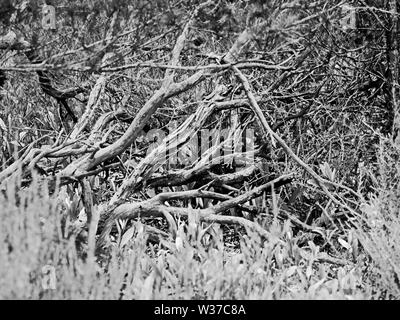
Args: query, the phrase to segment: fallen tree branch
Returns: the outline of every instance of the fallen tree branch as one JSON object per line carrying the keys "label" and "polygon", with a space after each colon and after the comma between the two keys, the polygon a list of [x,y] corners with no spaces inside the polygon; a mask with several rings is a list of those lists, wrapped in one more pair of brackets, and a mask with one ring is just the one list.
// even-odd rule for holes
{"label": "fallen tree branch", "polygon": [[154,187],[177,186],[190,183],[196,181],[201,181],[203,184],[212,181],[212,185],[221,185],[225,184],[242,182],[251,178],[258,169],[257,166],[253,165],[234,173],[218,175],[209,171],[218,164],[209,163],[199,167],[196,166],[190,169],[183,169],[166,175],[156,174],[151,177],[147,182],[147,186]]}
{"label": "fallen tree branch", "polygon": [[178,193],[168,193],[160,194],[148,200],[136,203],[127,203],[119,205],[113,210],[111,215],[107,219],[101,235],[98,242],[98,247],[104,245],[107,241],[108,236],[111,231],[114,221],[118,219],[123,219],[141,217],[158,217],[165,216],[165,212],[179,216],[188,216],[189,212],[194,210],[199,213],[199,217],[201,221],[221,223],[222,224],[237,224],[255,231],[265,238],[269,238],[269,232],[256,223],[241,217],[225,216],[221,214],[248,201],[253,198],[258,196],[263,192],[273,188],[277,188],[287,183],[291,182],[293,178],[293,174],[289,174],[278,178],[239,196],[225,201],[213,207],[196,210],[195,209],[167,206],[163,203],[169,199],[186,198],[190,198],[202,196],[209,197],[217,197],[222,200],[227,197],[220,196],[213,192],[194,190]]}

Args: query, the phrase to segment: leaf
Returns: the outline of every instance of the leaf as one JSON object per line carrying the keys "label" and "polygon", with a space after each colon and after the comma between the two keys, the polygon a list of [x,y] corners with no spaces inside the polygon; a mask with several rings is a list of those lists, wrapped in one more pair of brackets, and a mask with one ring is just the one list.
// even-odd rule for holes
{"label": "leaf", "polygon": [[288,270],[287,268],[286,275],[288,278],[292,276],[296,271],[297,270],[297,266],[291,266],[291,268],[290,266]]}
{"label": "leaf", "polygon": [[3,132],[7,132],[7,128],[3,120],[0,118],[0,128]]}
{"label": "leaf", "polygon": [[15,140],[14,140],[9,143],[15,146],[19,146],[19,142]]}
{"label": "leaf", "polygon": [[271,132],[270,136],[271,140],[271,144],[273,148],[276,148],[276,143],[275,139],[272,134]]}
{"label": "leaf", "polygon": [[319,246],[316,246],[312,241],[308,241],[308,244],[310,248],[313,255],[316,256],[318,254],[319,250]]}
{"label": "leaf", "polygon": [[78,222],[83,225],[85,225],[87,222],[87,216],[85,210],[85,208],[82,208],[79,212],[77,216],[77,222]]}
{"label": "leaf", "polygon": [[306,273],[305,274],[307,279],[311,279],[310,278],[312,274],[312,264],[308,265],[308,266],[306,270]]}
{"label": "leaf", "polygon": [[320,169],[323,175],[331,181],[334,181],[336,170],[334,169],[332,170],[330,166],[327,162],[324,162],[324,163],[320,165]]}
{"label": "leaf", "polygon": [[339,245],[340,243],[345,249],[349,250],[351,249],[351,245],[346,241],[340,238],[338,238]]}
{"label": "leaf", "polygon": [[177,236],[175,240],[175,244],[177,251],[181,251],[183,248],[183,241],[181,237],[179,236]]}
{"label": "leaf", "polygon": [[298,251],[300,256],[304,259],[308,261],[309,260],[311,260],[311,254],[308,252],[304,250],[299,249]]}
{"label": "leaf", "polygon": [[129,228],[123,235],[120,242],[120,248],[121,248],[127,244],[133,237],[135,232],[135,226],[133,226]]}
{"label": "leaf", "polygon": [[23,140],[27,134],[27,132],[23,131],[24,132],[20,132],[19,135],[19,141]]}
{"label": "leaf", "polygon": [[152,198],[156,196],[156,193],[154,188],[149,188],[147,191],[147,195]]}
{"label": "leaf", "polygon": [[93,188],[97,189],[98,188],[100,187],[100,180],[98,176],[95,176],[93,182]]}
{"label": "leaf", "polygon": [[283,256],[281,252],[280,251],[276,251],[275,254],[275,260],[277,264],[279,267],[280,268],[282,267],[283,263]]}
{"label": "leaf", "polygon": [[70,208],[72,204],[72,203],[69,197],[67,196],[64,200],[64,201],[67,206],[67,208]]}

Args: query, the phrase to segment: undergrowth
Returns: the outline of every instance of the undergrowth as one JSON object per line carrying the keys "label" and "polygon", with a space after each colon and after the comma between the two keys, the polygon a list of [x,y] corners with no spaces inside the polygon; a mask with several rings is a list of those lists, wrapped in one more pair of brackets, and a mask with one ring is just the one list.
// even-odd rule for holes
{"label": "undergrowth", "polygon": [[[293,233],[293,225],[289,221],[274,221],[269,227],[272,237],[267,241],[248,230],[239,235],[239,245],[235,246],[219,224],[204,224],[195,216],[189,216],[189,221],[178,221],[179,228],[175,237],[164,238],[159,241],[149,241],[148,226],[138,219],[119,229],[119,235],[107,251],[96,255],[86,246],[87,231],[74,231],[71,213],[64,193],[60,190],[50,193],[45,182],[35,178],[29,187],[21,187],[21,182],[16,180],[9,182],[5,191],[0,194],[0,299],[273,299],[363,299],[400,298],[399,279],[400,253],[399,184],[400,168],[397,160],[400,150],[387,140],[381,143],[377,166],[380,170],[372,179],[375,191],[360,205],[362,219],[358,220],[356,229],[348,230],[348,238],[339,240],[337,252],[341,253],[337,263],[328,259],[324,248],[309,240],[305,245],[301,232]],[[362,173],[371,179],[372,171]]]}

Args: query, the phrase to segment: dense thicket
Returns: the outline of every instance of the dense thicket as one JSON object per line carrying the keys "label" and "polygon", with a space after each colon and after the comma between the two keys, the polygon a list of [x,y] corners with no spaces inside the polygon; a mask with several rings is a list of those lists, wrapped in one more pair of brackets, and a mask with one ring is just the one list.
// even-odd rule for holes
{"label": "dense thicket", "polygon": [[[310,241],[321,246],[328,255],[325,259],[337,264],[338,248],[358,251],[359,240],[349,241],[349,230],[370,230],[366,205],[378,197],[384,210],[393,205],[391,195],[383,191],[397,186],[397,166],[387,165],[397,157],[399,59],[398,42],[399,21],[396,1],[264,1],[172,1],[65,1],[3,0],[0,11],[0,186],[5,197],[9,192],[11,183],[18,179],[21,187],[27,187],[36,179],[49,185],[49,194],[61,193],[72,205],[63,208],[63,214],[74,221],[75,231],[90,230],[80,241],[88,244],[90,250],[107,248],[121,221],[135,221],[139,216],[149,227],[149,232],[156,242],[169,237],[179,238],[181,217],[211,223],[242,226],[234,230],[235,237],[245,230],[259,235],[265,240],[271,240],[271,226],[290,220],[290,232],[300,237],[299,243],[305,245]],[[364,249],[370,241],[364,236]]]}

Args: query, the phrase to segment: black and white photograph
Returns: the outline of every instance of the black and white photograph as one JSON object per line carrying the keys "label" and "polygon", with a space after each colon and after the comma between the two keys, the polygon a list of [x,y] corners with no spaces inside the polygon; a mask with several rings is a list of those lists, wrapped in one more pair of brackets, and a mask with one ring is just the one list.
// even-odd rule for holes
{"label": "black and white photograph", "polygon": [[400,0],[0,0],[0,300],[123,300],[133,302],[147,300],[148,314],[160,319],[222,316],[241,320],[253,312],[251,301],[284,300],[400,300]]}

